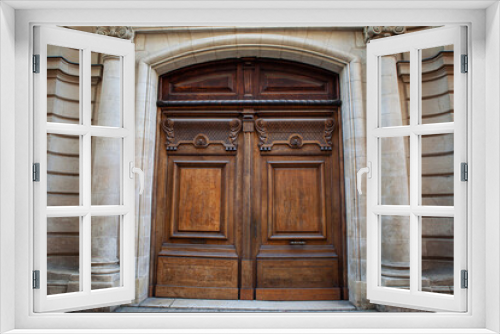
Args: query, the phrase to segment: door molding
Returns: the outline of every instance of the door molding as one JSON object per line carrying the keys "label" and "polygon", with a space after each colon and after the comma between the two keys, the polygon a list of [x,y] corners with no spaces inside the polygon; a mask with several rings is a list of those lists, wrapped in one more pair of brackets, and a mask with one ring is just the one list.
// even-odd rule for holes
{"label": "door molding", "polygon": [[[145,169],[146,177],[145,197],[138,199],[138,217],[137,227],[139,234],[137,257],[138,266],[147,268],[151,261],[149,243],[151,227],[150,222],[154,220],[153,186],[156,137],[158,133],[156,126],[158,76],[182,67],[211,60],[237,57],[239,50],[249,56],[260,56],[265,50],[270,58],[296,60],[298,56],[303,63],[315,65],[322,68],[338,72],[340,76],[341,98],[343,104],[341,108],[343,127],[345,181],[346,217],[346,230],[348,230],[347,249],[349,261],[353,263],[349,272],[350,301],[358,305],[366,301],[363,297],[364,284],[363,279],[366,269],[364,262],[365,255],[362,251],[365,241],[364,224],[366,216],[365,211],[356,204],[365,201],[364,196],[359,196],[355,189],[355,176],[358,168],[366,164],[366,148],[364,134],[364,107],[362,81],[362,67],[359,56],[340,49],[334,44],[323,45],[310,40],[291,37],[284,32],[267,34],[245,34],[235,33],[225,36],[218,36],[214,39],[198,39],[181,41],[174,47],[167,47],[144,58],[138,56],[136,120],[136,161]],[[149,270],[141,270],[138,275],[136,300],[140,301],[146,298],[148,293]],[[190,51],[178,53],[178,48]]]}
{"label": "door molding", "polygon": [[[319,187],[315,197],[322,213],[318,218],[318,232],[301,234],[314,243],[318,242],[333,245],[318,256],[336,259],[323,259],[322,269],[329,262],[333,269],[324,272],[325,280],[317,287],[329,287],[333,289],[307,290],[309,298],[347,299],[347,272],[345,230],[345,205],[344,198],[341,117],[338,107],[326,107],[318,105],[288,105],[285,109],[272,105],[249,108],[245,105],[234,107],[218,105],[216,109],[190,105],[163,107],[157,120],[158,136],[154,204],[156,215],[153,225],[150,275],[150,296],[178,296],[171,287],[184,285],[164,272],[165,256],[195,256],[201,275],[212,270],[202,264],[202,253],[188,255],[180,243],[193,241],[174,241],[179,238],[190,238],[191,233],[181,232],[180,224],[194,225],[179,218],[179,203],[185,203],[189,212],[197,215],[197,208],[178,196],[180,169],[199,170],[213,159],[235,158],[237,167],[236,198],[227,204],[231,211],[224,213],[224,218],[235,214],[232,226],[235,235],[225,234],[227,221],[218,222],[218,235],[200,231],[210,227],[212,222],[207,220],[207,227],[196,223],[195,234],[203,235],[203,245],[196,246],[199,252],[214,246],[217,238],[227,240],[235,249],[241,262],[239,286],[242,290],[240,299],[254,299],[254,291],[257,287],[256,275],[257,255],[260,251],[257,222],[261,224],[259,204],[260,174],[258,165],[266,155],[279,155],[285,161],[295,155],[310,156],[309,161],[271,162],[268,166],[283,169],[298,167],[310,175],[304,168],[313,172]],[[160,77],[159,87],[160,101],[196,101],[210,97],[214,101],[237,101],[243,97],[248,101],[307,100],[312,97],[317,101],[339,101],[338,74],[300,63],[257,58],[246,58],[212,62],[190,66]],[[287,244],[290,235],[276,232],[269,240],[278,239]],[[307,255],[296,255],[303,260],[293,262],[294,267],[307,265]],[[192,282],[186,277],[188,285],[194,285],[210,295],[208,286]],[[299,281],[292,280],[289,292],[298,294],[294,289],[301,286]],[[268,298],[289,298],[282,293],[273,292]],[[174,272],[185,263],[172,263]],[[239,145],[236,138],[243,127]],[[326,169],[336,175],[325,175]],[[226,173],[222,172],[222,179],[227,179]],[[180,254],[173,249],[183,248]],[[220,293],[215,298],[223,298],[224,294]],[[270,141],[263,144],[262,137]],[[192,181],[186,180],[188,189]],[[184,159],[196,159],[189,163]],[[243,146],[242,153],[237,146]],[[269,226],[274,226],[271,218]]]}

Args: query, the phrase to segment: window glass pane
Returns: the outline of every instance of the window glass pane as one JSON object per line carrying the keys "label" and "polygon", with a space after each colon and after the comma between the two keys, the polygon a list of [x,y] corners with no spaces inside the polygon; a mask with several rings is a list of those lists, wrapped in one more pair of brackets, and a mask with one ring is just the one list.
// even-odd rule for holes
{"label": "window glass pane", "polygon": [[453,262],[454,258],[454,219],[445,217],[421,217],[422,235],[422,290],[432,292],[448,294],[454,294]]}
{"label": "window glass pane", "polygon": [[47,218],[47,295],[67,293],[80,291],[79,279],[80,261],[80,217],[58,217],[56,218]]}
{"label": "window glass pane", "polygon": [[68,123],[78,124],[81,123],[80,112],[80,50],[64,47],[48,45],[47,48],[47,122]]}
{"label": "window glass pane", "polygon": [[92,167],[91,171],[92,183],[92,205],[121,205],[121,188],[122,172],[121,168],[122,156],[122,138],[92,137]]}
{"label": "window glass pane", "polygon": [[381,268],[380,285],[386,287],[392,287],[404,289],[409,289],[410,285],[410,216],[380,216]]}
{"label": "window glass pane", "polygon": [[421,136],[421,168],[422,172],[421,179],[421,205],[446,206],[454,206],[454,134],[438,134],[436,135],[427,135]]}
{"label": "window glass pane", "polygon": [[122,127],[122,58],[117,56],[109,55],[95,52],[91,52],[92,70],[92,125],[118,127]]}
{"label": "window glass pane", "polygon": [[445,46],[421,50],[421,90],[422,94],[421,101],[421,124],[452,122],[454,121],[454,85],[453,81],[454,77],[454,58],[453,45]]}
{"label": "window glass pane", "polygon": [[47,206],[76,206],[80,205],[80,137],[71,135],[47,134]]}
{"label": "window glass pane", "polygon": [[102,289],[122,286],[121,281],[120,253],[121,227],[121,216],[93,216],[91,219],[91,254],[92,290]]}
{"label": "window glass pane", "polygon": [[380,57],[380,121],[379,126],[383,127],[409,125],[410,111],[409,113],[410,93],[410,52],[404,52]]}
{"label": "window glass pane", "polygon": [[409,205],[409,136],[400,137],[380,138],[380,183],[381,205]]}

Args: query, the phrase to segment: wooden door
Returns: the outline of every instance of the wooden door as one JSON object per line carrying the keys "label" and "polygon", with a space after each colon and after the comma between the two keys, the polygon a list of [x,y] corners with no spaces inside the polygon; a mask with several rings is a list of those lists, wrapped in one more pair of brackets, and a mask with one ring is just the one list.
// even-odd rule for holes
{"label": "wooden door", "polygon": [[339,166],[338,143],[339,136],[337,114],[332,117],[324,118],[260,118],[256,121],[259,143],[258,170],[256,174],[255,183],[259,190],[260,206],[258,210],[260,226],[256,260],[256,299],[267,300],[329,300],[342,299],[342,254],[343,250],[341,170]]}
{"label": "wooden door", "polygon": [[298,63],[255,59],[241,59],[198,65],[161,77],[159,106],[161,110],[158,123],[155,202],[156,212],[152,237],[151,296],[162,297],[221,299],[308,300],[330,300],[347,298],[344,241],[341,124],[338,95],[338,75]]}
{"label": "wooden door", "polygon": [[235,234],[237,180],[236,175],[238,139],[238,134],[241,128],[241,121],[236,118],[215,118],[209,119],[193,118],[168,118],[164,115],[162,127],[166,135],[165,152],[160,155],[159,161],[166,162],[158,167],[158,183],[161,187],[157,200],[158,218],[162,223],[157,225],[158,246],[155,296],[162,297],[220,299],[238,299],[238,259]]}

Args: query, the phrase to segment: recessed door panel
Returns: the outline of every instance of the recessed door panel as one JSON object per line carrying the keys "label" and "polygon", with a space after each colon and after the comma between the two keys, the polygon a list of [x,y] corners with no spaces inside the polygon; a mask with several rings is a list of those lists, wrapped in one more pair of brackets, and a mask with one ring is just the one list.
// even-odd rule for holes
{"label": "recessed door panel", "polygon": [[263,288],[311,288],[332,287],[338,280],[338,272],[335,260],[327,259],[314,259],[310,260],[267,260],[259,261],[258,270],[259,274],[257,280],[257,284]]}
{"label": "recessed door panel", "polygon": [[216,299],[238,299],[238,259],[229,259],[186,257],[159,257],[158,278],[159,285],[156,290],[156,296],[167,296],[173,298],[193,298]]}
{"label": "recessed door panel", "polygon": [[282,161],[272,161],[267,164],[268,212],[268,238],[272,240],[276,239],[315,238],[324,239],[326,235],[326,213],[325,202],[326,198],[324,172],[324,161],[298,161],[294,162]]}
{"label": "recessed door panel", "polygon": [[222,187],[221,168],[207,168],[203,169],[189,168],[185,168],[180,171],[179,183],[182,185],[179,190],[179,207],[178,230],[189,232],[197,231],[218,232],[221,228],[221,210],[223,198],[221,193]]}
{"label": "recessed door panel", "polygon": [[221,161],[188,161],[173,158],[173,176],[172,181],[174,189],[172,199],[171,234],[172,238],[227,238],[227,222],[228,218],[227,205],[228,182],[227,181],[229,160]]}

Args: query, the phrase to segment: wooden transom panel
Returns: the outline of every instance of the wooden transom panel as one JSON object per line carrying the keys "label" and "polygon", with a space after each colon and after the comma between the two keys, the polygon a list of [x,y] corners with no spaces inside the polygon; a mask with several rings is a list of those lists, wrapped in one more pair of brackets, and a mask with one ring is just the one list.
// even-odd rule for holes
{"label": "wooden transom panel", "polygon": [[171,99],[190,100],[194,96],[204,99],[212,99],[214,94],[228,98],[236,97],[238,94],[238,68],[236,64],[225,64],[216,68],[213,66],[197,66],[191,71],[182,71],[179,73],[168,74],[168,81],[160,80],[162,96],[167,96]]}
{"label": "wooden transom panel", "polygon": [[305,161],[285,162],[277,162],[273,161],[268,163],[269,200],[268,204],[269,208],[269,238],[296,238],[298,232],[302,237],[307,236],[325,237],[326,223],[324,177],[324,164],[322,161],[316,162]]}
{"label": "wooden transom panel", "polygon": [[243,59],[217,61],[193,66],[188,69],[180,69],[160,77],[159,101],[227,100],[267,100],[284,99],[293,100],[297,99],[324,100],[335,100],[339,98],[338,75],[319,68],[304,65],[299,63],[261,58],[247,58]]}
{"label": "wooden transom panel", "polygon": [[280,93],[285,93],[294,92],[300,94],[310,94],[311,92],[328,94],[328,81],[320,80],[303,75],[291,73],[287,73],[282,71],[270,70],[261,69],[260,78],[261,76],[261,85],[262,89],[261,94],[263,96],[267,94]]}

